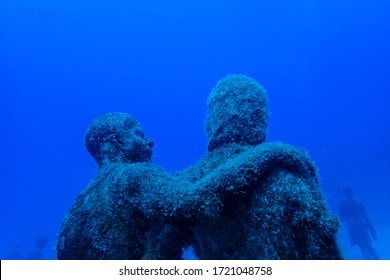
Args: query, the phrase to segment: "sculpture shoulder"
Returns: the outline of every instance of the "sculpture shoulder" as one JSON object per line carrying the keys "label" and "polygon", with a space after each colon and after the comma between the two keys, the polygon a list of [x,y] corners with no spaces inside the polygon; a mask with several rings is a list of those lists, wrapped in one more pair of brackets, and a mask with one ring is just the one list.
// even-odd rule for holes
{"label": "sculpture shoulder", "polygon": [[295,171],[299,173],[307,173],[312,176],[316,175],[317,171],[314,163],[306,151],[302,149],[286,144],[278,142],[271,142],[262,144],[255,147],[252,152],[251,158],[254,157],[256,162],[261,163],[268,163],[272,166],[278,165],[281,167],[286,167],[292,171]]}
{"label": "sculpture shoulder", "polygon": [[202,179],[213,171],[219,168],[228,162],[233,160],[246,151],[252,148],[252,146],[246,146],[234,144],[230,144],[207,153],[207,155],[202,158],[195,164],[175,174],[176,176],[189,181],[193,183],[198,181]]}
{"label": "sculpture shoulder", "polygon": [[305,151],[283,143],[264,143],[256,146],[247,146],[241,149],[232,149],[227,153],[220,149],[207,156],[196,165],[178,174],[178,176],[197,184],[198,188],[208,189],[217,192],[231,191],[235,192],[253,185],[253,183],[263,179],[276,170],[283,170],[288,173],[291,173],[302,179],[310,182],[310,184],[318,184],[317,170],[313,162]]}
{"label": "sculpture shoulder", "polygon": [[221,166],[224,170],[230,170],[235,169],[244,176],[262,176],[270,173],[274,170],[284,170],[287,172],[293,173],[299,177],[306,179],[317,180],[317,169],[314,163],[309,156],[306,151],[293,147],[293,146],[281,143],[263,143],[238,154],[235,158]]}

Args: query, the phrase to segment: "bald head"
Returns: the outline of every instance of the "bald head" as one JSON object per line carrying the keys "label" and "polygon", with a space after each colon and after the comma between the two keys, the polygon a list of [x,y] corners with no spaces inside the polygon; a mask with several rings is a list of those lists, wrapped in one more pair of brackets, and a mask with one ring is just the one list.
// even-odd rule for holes
{"label": "bald head", "polygon": [[140,124],[135,118],[128,114],[122,113],[111,113],[97,117],[90,125],[85,138],[85,144],[87,149],[100,167],[105,164],[116,162],[130,163],[139,162],[146,162],[151,161],[153,142],[145,136],[142,128]]}
{"label": "bald head", "polygon": [[268,117],[267,99],[266,92],[255,80],[243,75],[230,75],[225,78],[220,80],[209,96],[208,103],[208,115],[206,121],[206,132],[208,139],[208,150],[211,151],[224,145],[234,143],[246,145],[256,145],[261,143],[265,140]]}

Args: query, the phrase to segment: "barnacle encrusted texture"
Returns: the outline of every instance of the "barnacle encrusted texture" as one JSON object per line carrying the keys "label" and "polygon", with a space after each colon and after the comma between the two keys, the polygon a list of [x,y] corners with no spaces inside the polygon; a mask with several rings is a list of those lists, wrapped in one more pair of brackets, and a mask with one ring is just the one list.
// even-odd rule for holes
{"label": "barnacle encrusted texture", "polygon": [[255,80],[243,75],[228,75],[227,77],[218,82],[216,86],[212,91],[208,100],[208,113],[206,123],[206,131],[208,139],[208,150],[211,151],[216,148],[229,144],[234,143],[249,145],[255,145],[260,144],[265,141],[268,117],[267,98],[265,90]]}
{"label": "barnacle encrusted texture", "polygon": [[268,114],[266,93],[264,89],[251,78],[241,75],[229,75],[218,83],[211,93],[208,101],[209,109],[206,121],[206,131],[208,138],[208,152],[199,162],[176,174],[171,174],[151,162],[153,142],[144,135],[141,125],[134,117],[124,113],[107,114],[95,119],[89,127],[86,137],[86,147],[99,165],[98,173],[88,186],[78,197],[64,220],[57,244],[57,255],[59,259],[181,259],[183,248],[192,246],[198,259],[340,259],[341,255],[335,239],[339,225],[338,219],[328,210],[320,188],[316,166],[305,151],[283,143],[265,143]]}

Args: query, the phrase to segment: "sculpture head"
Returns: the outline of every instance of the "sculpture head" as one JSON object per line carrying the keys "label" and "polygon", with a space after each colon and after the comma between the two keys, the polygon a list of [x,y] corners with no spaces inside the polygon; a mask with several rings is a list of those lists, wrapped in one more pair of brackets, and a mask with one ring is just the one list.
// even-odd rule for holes
{"label": "sculpture head", "polygon": [[342,184],[342,190],[343,194],[347,197],[352,197],[353,195],[353,190],[351,185],[347,183],[343,183],[345,184]]}
{"label": "sculpture head", "polygon": [[105,164],[120,162],[126,163],[145,162],[151,161],[153,142],[149,138],[145,136],[142,128],[140,124],[135,118],[128,114],[122,113],[110,113],[96,118],[90,125],[85,138],[85,144],[87,149],[100,167]]}
{"label": "sculpture head", "polygon": [[229,75],[225,78],[220,80],[209,96],[208,103],[208,115],[206,121],[206,132],[208,139],[208,150],[211,151],[224,145],[233,143],[245,145],[255,145],[260,144],[265,141],[266,131],[268,119],[268,113],[266,92],[255,80],[243,75]]}

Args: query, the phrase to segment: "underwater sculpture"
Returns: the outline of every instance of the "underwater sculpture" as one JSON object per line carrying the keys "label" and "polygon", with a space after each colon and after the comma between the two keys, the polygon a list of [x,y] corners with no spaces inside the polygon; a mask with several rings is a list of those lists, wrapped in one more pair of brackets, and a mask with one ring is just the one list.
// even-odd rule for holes
{"label": "underwater sculpture", "polygon": [[199,162],[178,175],[194,183],[211,173],[222,164],[231,167],[215,177],[221,185],[221,189],[215,192],[216,197],[231,188],[233,193],[223,196],[223,204],[215,218],[209,223],[201,223],[193,228],[195,253],[201,259],[341,259],[335,236],[339,225],[337,218],[328,212],[320,189],[315,165],[304,151],[282,143],[264,143],[268,118],[267,99],[265,90],[251,78],[241,75],[231,75],[220,81],[210,94],[208,102],[208,115],[206,121],[206,131],[208,139],[208,154]]}
{"label": "underwater sculpture", "polygon": [[341,259],[335,236],[339,225],[337,218],[328,212],[319,186],[316,167],[304,151],[282,143],[265,143],[268,116],[267,99],[264,89],[251,78],[241,75],[229,75],[218,83],[210,95],[208,103],[209,109],[206,124],[208,140],[208,154],[196,164],[177,174],[169,174],[159,167],[151,163],[152,143],[143,133],[140,124],[130,115],[119,113],[107,114],[96,119],[91,125],[86,136],[86,147],[99,165],[99,172],[84,192],[80,194],[64,221],[57,243],[57,255],[59,259],[181,259],[181,247],[193,246],[197,257],[203,259]]}
{"label": "underwater sculpture", "polygon": [[[98,173],[84,192],[80,194],[64,221],[57,245],[57,255],[59,259],[135,259],[148,258],[146,248],[156,237],[149,237],[155,232],[167,232],[168,225],[162,225],[162,229],[157,227],[161,224],[159,208],[160,204],[167,209],[173,209],[166,200],[170,184],[173,185],[168,175],[161,169],[150,163],[151,159],[153,142],[143,134],[142,128],[136,119],[125,113],[111,113],[97,118],[92,122],[88,130],[85,141],[87,149],[99,165]],[[180,244],[176,245],[178,253],[172,248],[177,244],[172,242],[171,246],[164,258],[178,258],[172,254],[181,254]],[[167,216],[172,216],[171,213],[163,213]],[[155,196],[160,198],[151,200]]]}

